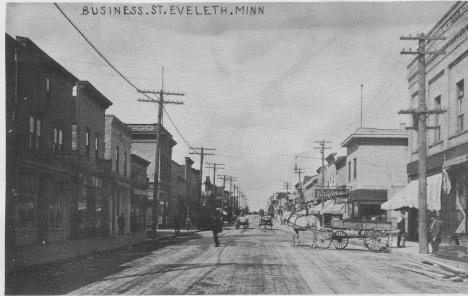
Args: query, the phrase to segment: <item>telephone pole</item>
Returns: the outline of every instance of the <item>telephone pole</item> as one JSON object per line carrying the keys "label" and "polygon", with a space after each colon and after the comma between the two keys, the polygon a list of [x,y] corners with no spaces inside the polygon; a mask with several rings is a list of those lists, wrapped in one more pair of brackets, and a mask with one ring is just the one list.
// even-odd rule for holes
{"label": "telephone pole", "polygon": [[195,150],[197,149],[202,151],[200,152],[191,152],[188,154],[196,154],[200,155],[200,175],[199,180],[200,184],[199,197],[199,202],[201,203],[202,190],[203,176],[203,168],[204,156],[207,155],[216,155],[213,153],[206,153],[203,151],[208,150],[217,150],[213,148],[208,148],[202,147],[200,148],[190,148]]}
{"label": "telephone pole", "polygon": [[321,140],[323,141],[313,141],[321,146],[313,148],[315,149],[319,149],[321,150],[322,160],[322,167],[321,171],[322,175],[322,203],[321,201],[322,207],[322,228],[325,228],[325,215],[323,214],[324,202],[324,150],[327,149],[331,149],[331,147],[326,147],[325,144],[328,143],[332,143],[329,141]]}
{"label": "telephone pole", "polygon": [[426,122],[427,116],[433,114],[442,114],[447,110],[427,110],[426,103],[426,91],[425,87],[426,83],[425,78],[426,74],[425,63],[425,55],[441,55],[446,53],[443,51],[425,51],[426,41],[435,40],[445,40],[447,37],[435,36],[425,36],[423,32],[415,37],[401,37],[400,40],[417,40],[419,44],[418,50],[414,52],[412,51],[401,51],[401,54],[405,54],[418,55],[418,86],[419,106],[414,109],[402,110],[397,113],[402,114],[411,114],[413,118],[413,126],[406,129],[415,129],[418,133],[419,150],[418,155],[419,194],[418,195],[418,217],[419,223],[418,227],[419,239],[419,254],[428,254],[427,208],[427,150],[426,133],[427,129],[433,129],[437,127],[427,127]]}
{"label": "telephone pole", "polygon": [[217,165],[224,165],[226,164],[213,163],[212,162],[213,166],[209,166],[206,168],[213,168],[213,191],[215,199],[216,201],[216,192],[215,188],[216,176],[216,169],[225,169],[223,168],[217,168]]}
{"label": "telephone pole", "polygon": [[[155,238],[156,238],[159,219],[158,206],[159,208],[159,200],[160,184],[159,179],[160,171],[160,167],[159,160],[160,162],[161,140],[160,142],[162,120],[163,114],[163,109],[165,104],[183,104],[183,102],[175,101],[165,101],[164,96],[174,95],[177,96],[183,96],[186,94],[172,92],[172,93],[164,91],[164,66],[162,69],[162,85],[160,91],[138,90],[138,92],[143,94],[149,98],[147,99],[138,99],[138,101],[156,103],[158,103],[158,116],[157,135],[156,148],[155,159],[155,163],[153,193],[153,208],[152,215],[153,223],[155,223]],[[150,98],[147,94],[159,95],[159,100]]]}
{"label": "telephone pole", "polygon": [[289,187],[291,187],[291,182],[284,182],[283,187],[284,188],[286,188],[287,192],[286,192],[288,195],[289,191]]}
{"label": "telephone pole", "polygon": [[297,173],[299,178],[299,186],[298,190],[300,198],[304,197],[301,195],[303,195],[302,188],[303,190],[302,186],[301,177],[301,173],[305,173],[303,170],[302,172],[300,167],[298,170],[297,165],[295,165],[294,173]]}

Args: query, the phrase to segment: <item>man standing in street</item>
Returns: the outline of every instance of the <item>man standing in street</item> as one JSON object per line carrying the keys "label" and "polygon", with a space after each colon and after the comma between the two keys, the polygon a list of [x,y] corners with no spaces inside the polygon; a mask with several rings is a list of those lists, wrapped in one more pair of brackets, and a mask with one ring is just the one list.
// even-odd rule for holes
{"label": "man standing in street", "polygon": [[[400,211],[400,215],[397,220],[397,227],[399,230],[397,240],[397,247],[400,248],[405,248],[405,235],[406,231],[405,226],[405,213],[404,211]],[[401,244],[402,239],[403,239],[403,243]]]}
{"label": "man standing in street", "polygon": [[220,213],[217,213],[213,215],[211,221],[211,228],[213,233],[213,237],[215,242],[215,247],[219,247],[220,243],[218,237],[218,233],[222,232],[222,220]]}
{"label": "man standing in street", "polygon": [[124,213],[120,213],[122,214],[118,217],[117,222],[119,230],[118,229],[118,234],[119,236],[123,236],[124,232],[125,224],[125,220]]}
{"label": "man standing in street", "polygon": [[131,210],[130,222],[130,226],[131,232],[134,238],[136,234],[136,233],[138,229],[138,224],[139,224],[138,220],[138,216],[136,214],[134,209]]}
{"label": "man standing in street", "polygon": [[441,240],[441,236],[442,222],[439,218],[438,215],[433,214],[431,217],[430,235],[429,235],[432,248],[432,254],[436,254],[438,253],[439,247]]}
{"label": "man standing in street", "polygon": [[189,216],[190,215],[187,215],[185,220],[186,228],[187,231],[191,231],[192,229],[192,222]]}
{"label": "man standing in street", "polygon": [[180,217],[179,219],[178,215],[174,215],[174,225],[175,235],[180,234]]}

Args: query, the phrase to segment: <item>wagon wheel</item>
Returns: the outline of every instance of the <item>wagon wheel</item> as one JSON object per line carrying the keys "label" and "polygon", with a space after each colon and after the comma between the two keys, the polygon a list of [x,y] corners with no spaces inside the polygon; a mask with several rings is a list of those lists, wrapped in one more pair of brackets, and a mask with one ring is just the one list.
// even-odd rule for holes
{"label": "wagon wheel", "polygon": [[335,248],[338,249],[345,249],[348,244],[348,236],[346,232],[339,230],[340,231],[336,231],[333,235],[333,243]]}
{"label": "wagon wheel", "polygon": [[390,249],[390,243],[389,232],[388,232],[384,230],[369,230],[365,232],[363,240],[365,245],[369,250],[377,252],[384,252]]}
{"label": "wagon wheel", "polygon": [[330,247],[332,239],[332,233],[328,231],[317,231],[314,236],[316,245],[321,248],[324,249],[326,249]]}

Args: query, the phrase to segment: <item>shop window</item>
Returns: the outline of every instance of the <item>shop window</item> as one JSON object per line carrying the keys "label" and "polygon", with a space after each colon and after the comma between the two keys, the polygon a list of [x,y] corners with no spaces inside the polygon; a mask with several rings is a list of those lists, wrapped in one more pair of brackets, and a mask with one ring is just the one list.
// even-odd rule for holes
{"label": "shop window", "polygon": [[13,190],[13,194],[16,199],[16,209],[17,219],[16,226],[18,230],[35,227],[36,225],[35,213],[36,209],[36,196],[37,192],[36,179],[33,174],[20,174],[18,178],[17,188]]}
{"label": "shop window", "polygon": [[38,119],[31,116],[30,119],[30,131],[29,144],[29,148],[36,150],[38,150],[40,146],[41,126],[41,121]]}
{"label": "shop window", "polygon": [[62,207],[60,199],[59,200],[60,195],[58,194],[54,194],[52,198],[50,198],[49,203],[49,227],[52,228],[61,228],[62,226]]}
{"label": "shop window", "polygon": [[55,129],[54,127],[54,148],[53,146],[54,151],[59,151],[63,150],[63,131],[59,129]]}
{"label": "shop window", "polygon": [[464,111],[463,107],[464,91],[464,80],[459,81],[457,84],[457,130],[458,132],[463,130],[464,128]]}
{"label": "shop window", "polygon": [[74,123],[72,125],[72,150],[77,150],[77,125],[78,124]]}

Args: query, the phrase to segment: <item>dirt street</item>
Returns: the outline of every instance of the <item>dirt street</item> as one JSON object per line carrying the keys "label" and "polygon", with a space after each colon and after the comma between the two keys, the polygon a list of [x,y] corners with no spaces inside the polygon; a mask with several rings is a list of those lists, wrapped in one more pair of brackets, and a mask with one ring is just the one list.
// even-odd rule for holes
{"label": "dirt street", "polygon": [[[439,280],[408,270],[406,260],[391,254],[370,252],[357,243],[352,243],[344,250],[336,250],[332,247],[326,250],[312,248],[305,244],[298,247],[291,247],[291,234],[282,226],[275,224],[272,229],[258,229],[258,216],[250,216],[250,228],[236,230],[234,226],[226,228],[220,235],[221,247],[215,248],[211,231],[202,232],[160,243],[158,247],[148,244],[105,255],[47,267],[39,270],[31,270],[7,279],[7,293],[16,294],[216,294],[396,294],[436,293],[443,294],[467,293],[468,283]],[[307,243],[307,234],[303,238]]]}

